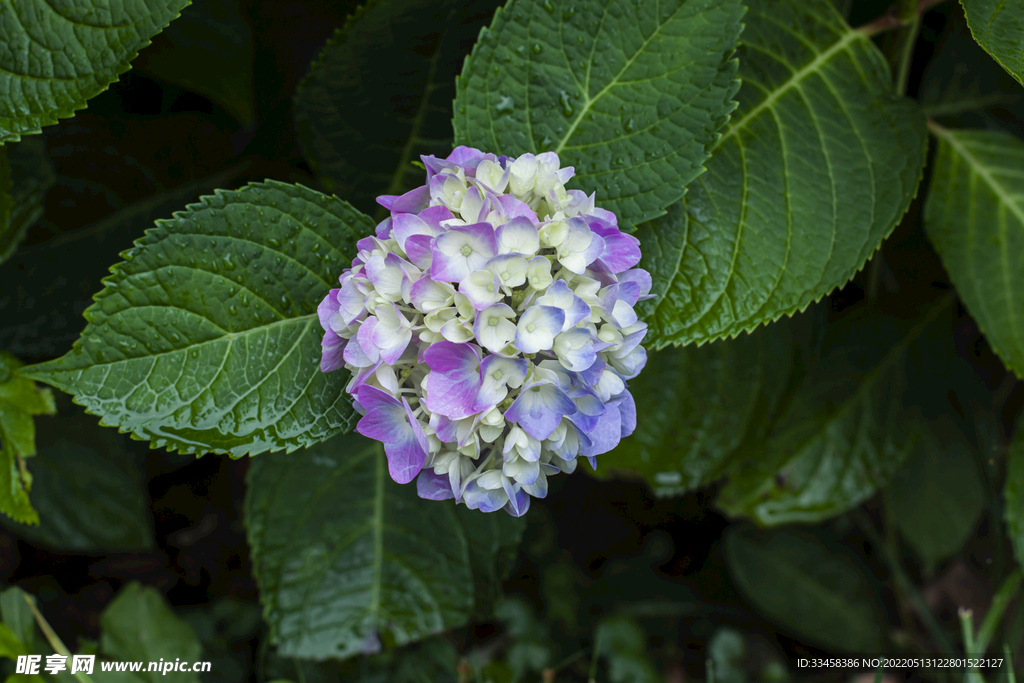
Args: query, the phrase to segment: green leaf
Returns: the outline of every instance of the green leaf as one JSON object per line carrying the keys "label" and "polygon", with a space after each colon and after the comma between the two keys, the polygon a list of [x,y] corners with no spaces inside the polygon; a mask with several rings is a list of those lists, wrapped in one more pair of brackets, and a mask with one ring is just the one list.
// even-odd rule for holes
{"label": "green leaf", "polygon": [[961,0],[972,34],[979,44],[1009,73],[1024,86],[1024,7],[1015,2],[1004,0]]}
{"label": "green leaf", "polygon": [[28,494],[33,482],[26,468],[24,459],[36,455],[34,415],[55,415],[56,409],[52,393],[49,389],[39,389],[31,380],[18,376],[17,371],[23,364],[8,353],[0,352],[0,512],[22,524],[39,524],[39,518],[29,501]]}
{"label": "green leaf", "polygon": [[869,306],[830,327],[821,359],[811,369],[764,440],[747,442],[729,472],[730,481],[720,492],[716,505],[730,516],[749,516],[762,525],[822,521],[857,506],[886,484],[916,445],[919,435],[906,428],[917,407],[908,392],[928,392],[927,383],[917,377],[938,374],[936,368],[953,354],[941,344],[949,345],[950,299],[946,297],[915,317],[913,307],[900,300],[900,310],[886,315]]}
{"label": "green leaf", "polygon": [[384,645],[403,645],[466,622],[473,610],[480,583],[500,581],[511,566],[507,558],[522,534],[522,521],[503,515],[488,515],[455,506],[453,501],[426,501],[417,497],[415,485],[400,486],[390,479],[380,444],[353,434],[291,454],[262,456],[252,462],[245,508],[249,542],[265,615],[280,654],[306,659],[340,658],[379,651]]}
{"label": "green leaf", "polygon": [[701,173],[717,131],[734,107],[736,61],[728,60],[737,42],[743,10],[739,0],[670,0],[660,3],[613,0],[585,4],[570,0],[517,0],[497,12],[492,27],[483,31],[457,82],[454,125],[456,142],[511,156],[549,151],[559,154],[563,164],[574,166],[578,185],[588,193],[597,192],[597,204],[617,214],[620,225],[628,228],[663,214],[666,208],[683,196],[686,186]]}
{"label": "green leaf", "polygon": [[253,122],[255,97],[253,76],[255,47],[252,31],[236,0],[203,0],[186,9],[181,16],[156,38],[151,47],[142,52],[132,67],[142,72],[204,96],[224,109],[245,127]]}
{"label": "green leaf", "polygon": [[98,425],[96,419],[83,414],[80,409],[73,414],[62,412],[59,430],[46,430],[38,436],[38,456],[32,460],[32,501],[39,514],[39,526],[29,526],[0,520],[20,537],[55,551],[88,553],[152,549],[155,545],[147,492],[136,458],[126,449],[128,439]]}
{"label": "green leaf", "polygon": [[9,626],[0,622],[0,657],[5,657],[13,659],[20,655],[25,655],[29,653],[26,647]]}
{"label": "green leaf", "polygon": [[913,103],[892,94],[892,78],[884,58],[866,35],[849,28],[828,0],[751,0],[739,51],[741,87],[737,99],[741,102],[716,144],[706,172],[689,189],[686,202],[689,218],[672,258],[665,258],[652,277],[668,283],[666,292],[640,309],[651,327],[647,340],[655,345],[699,343],[735,335],[799,310],[851,279],[901,219],[915,193],[925,159],[927,140],[924,118]]}
{"label": "green leaf", "polygon": [[26,600],[27,594],[19,588],[12,587],[0,593],[0,622],[7,626],[17,640],[35,652],[40,652],[36,648],[37,641],[36,636],[36,624],[34,616]]}
{"label": "green leaf", "polygon": [[660,494],[680,494],[710,483],[723,475],[731,455],[737,451],[748,432],[766,422],[777,405],[792,370],[795,351],[793,333],[789,320],[732,339],[701,346],[672,347],[649,354],[648,369],[628,384],[644,425],[612,451],[598,458],[598,475],[616,471],[638,472]]}
{"label": "green leaf", "polygon": [[[10,258],[28,230],[43,215],[43,204],[46,193],[55,181],[55,174],[46,154],[43,140],[34,137],[0,147],[0,264]],[[10,172],[10,198],[13,204],[5,223],[3,214],[4,196],[4,152]]]}
{"label": "green leaf", "polygon": [[87,0],[56,6],[41,0],[7,0],[0,5],[0,88],[5,95],[0,101],[0,143],[18,140],[22,135],[35,133],[85,107],[87,101],[104,90],[129,68],[129,64],[142,49],[189,4],[189,0],[150,0],[116,3]]}
{"label": "green leaf", "polygon": [[920,431],[923,437],[908,462],[894,477],[889,487],[893,515],[900,533],[923,561],[926,572],[930,575],[939,561],[957,552],[972,536],[986,503],[984,490],[978,471],[970,441],[951,420],[945,419],[925,426]]}
{"label": "green leaf", "polygon": [[766,617],[808,642],[839,651],[871,653],[882,651],[886,626],[878,599],[878,588],[870,583],[865,569],[858,564],[856,557],[832,551],[810,534],[787,529],[759,530],[744,526],[734,526],[726,533],[724,544],[726,561],[733,580],[742,592]]}
{"label": "green leaf", "polygon": [[295,116],[299,142],[304,155],[325,186],[365,212],[381,211],[374,198],[382,194],[401,194],[423,183],[423,172],[409,163],[424,155],[447,156],[451,149],[451,102],[455,95],[454,81],[464,61],[467,48],[499,4],[499,0],[443,0],[437,3],[420,0],[371,0],[352,14],[324,47],[295,93]]}
{"label": "green leaf", "polygon": [[1006,473],[1004,493],[1005,501],[1004,515],[1008,532],[1018,564],[1024,566],[1024,431],[1021,427],[1023,423],[1019,422],[1015,433],[1006,453]]}
{"label": "green leaf", "polygon": [[[163,597],[153,587],[144,587],[135,581],[126,585],[100,615],[101,636],[100,649],[105,656],[116,661],[140,661],[155,662],[161,659],[173,661],[179,658],[190,663],[202,660],[202,648],[191,627],[175,615]],[[167,681],[174,683],[198,683],[200,677],[194,672],[169,672],[165,675],[159,672],[144,672],[138,675],[143,680],[152,683]]]}
{"label": "green leaf", "polygon": [[220,191],[151,229],[126,252],[85,315],[89,323],[71,352],[59,359],[30,367],[22,373],[74,394],[76,403],[102,418],[101,423],[152,441],[152,445],[189,453],[216,452],[236,456],[305,446],[351,428],[353,415],[345,373],[320,373],[322,331],[315,312],[355,249],[355,241],[372,232],[373,222],[344,202],[302,187],[270,181],[251,184],[236,192]]}
{"label": "green leaf", "polygon": [[1024,377],[1024,288],[1021,284],[1024,273],[1024,175],[1019,171],[1024,160],[1024,142],[1004,132],[954,130],[931,126],[938,139],[938,149],[924,215],[927,233],[944,264],[954,285],[992,348],[1018,377]]}

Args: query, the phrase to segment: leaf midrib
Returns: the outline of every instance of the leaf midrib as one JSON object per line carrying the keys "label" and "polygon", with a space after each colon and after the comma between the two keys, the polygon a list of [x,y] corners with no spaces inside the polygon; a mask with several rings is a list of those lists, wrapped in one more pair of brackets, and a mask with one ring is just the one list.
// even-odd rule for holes
{"label": "leaf midrib", "polygon": [[54,371],[46,367],[52,363],[58,363],[61,359],[26,367],[18,371],[20,375],[32,379],[39,379],[35,373],[69,372],[133,361],[160,357],[190,350],[207,345],[227,340],[230,342],[233,338],[255,332],[263,331],[276,326],[308,320],[316,318],[318,314],[314,313],[276,321],[271,323],[236,332],[228,333],[208,340],[169,350],[130,358],[124,358],[101,362],[91,362],[82,367],[64,367]]}
{"label": "leaf midrib", "polygon": [[[595,103],[611,89],[646,49],[649,43],[657,36],[664,27],[673,22],[676,16],[687,4],[683,3],[657,27],[630,58],[618,73],[591,99],[586,91],[582,94],[588,99],[582,107],[579,114],[569,127],[557,147],[553,150],[555,154],[560,154],[582,120],[591,107]],[[593,61],[593,52],[588,63],[588,72],[586,81],[588,88],[590,80],[589,76]],[[595,47],[599,37],[595,34],[594,39]]]}
{"label": "leaf midrib", "polygon": [[734,123],[730,122],[726,130],[711,149],[717,149],[728,139],[736,135],[742,130],[755,118],[765,110],[771,108],[780,97],[811,75],[817,72],[834,56],[846,48],[850,44],[859,38],[867,39],[863,34],[855,30],[850,30],[844,36],[827,49],[819,53],[813,60],[794,72],[781,86],[777,88]]}

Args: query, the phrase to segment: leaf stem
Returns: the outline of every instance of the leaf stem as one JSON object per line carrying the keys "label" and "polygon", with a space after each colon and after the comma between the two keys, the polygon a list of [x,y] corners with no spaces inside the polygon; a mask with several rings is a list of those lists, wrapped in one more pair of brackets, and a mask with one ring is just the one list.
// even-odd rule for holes
{"label": "leaf stem", "polygon": [[891,9],[877,19],[855,29],[869,37],[894,29],[909,25],[914,18],[919,18],[930,9],[947,0],[920,0],[917,4],[916,11],[911,17],[901,18],[901,11],[908,0],[902,0],[897,12]]}
{"label": "leaf stem", "polygon": [[[34,616],[36,621],[50,645],[56,653],[70,659],[71,654],[40,612],[31,597],[27,594],[22,594]],[[82,683],[92,683],[91,677],[80,670],[73,675]]]}
{"label": "leaf stem", "polygon": [[588,683],[596,683],[596,675],[601,642],[602,630],[599,626],[595,634],[595,640],[588,675]]}
{"label": "leaf stem", "polygon": [[909,20],[907,33],[902,39],[901,51],[897,74],[896,85],[897,94],[901,96],[906,95],[909,79],[909,75],[921,23],[921,19],[920,15],[916,14]]}
{"label": "leaf stem", "polygon": [[920,593],[906,574],[897,558],[891,556],[874,525],[864,512],[858,509],[853,512],[853,519],[863,531],[874,548],[880,552],[889,568],[895,582],[905,593],[911,603],[915,608],[930,636],[943,654],[951,656],[956,655],[956,650],[928,607]]}
{"label": "leaf stem", "polygon": [[970,654],[977,654],[983,656],[997,629],[1009,604],[1017,594],[1024,576],[1019,568],[1015,568],[1006,579],[994,597],[990,607],[975,638],[975,652]]}

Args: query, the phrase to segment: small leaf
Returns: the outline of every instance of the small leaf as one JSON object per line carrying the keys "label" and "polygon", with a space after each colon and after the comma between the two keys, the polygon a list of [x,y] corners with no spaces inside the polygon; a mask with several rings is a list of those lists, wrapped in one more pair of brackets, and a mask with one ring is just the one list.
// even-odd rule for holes
{"label": "small leaf", "polygon": [[730,59],[741,28],[742,6],[738,0],[672,0],[660,3],[615,0],[581,3],[570,0],[517,0],[498,12],[490,28],[483,31],[457,82],[454,124],[456,142],[511,156],[549,151],[559,154],[563,164],[575,167],[577,185],[589,194],[596,191],[598,205],[615,213],[626,228],[659,216],[683,196],[686,186],[701,173],[717,131],[734,108],[736,62]]}
{"label": "small leaf", "polygon": [[1004,0],[961,0],[972,34],[979,44],[1009,73],[1024,86],[1024,7],[1017,3]]}
{"label": "small leaf", "polygon": [[656,274],[668,283],[664,295],[647,303],[643,311],[651,328],[646,341],[655,345],[700,343],[737,334],[800,310],[851,279],[901,219],[915,193],[922,172],[927,144],[925,121],[915,104],[893,94],[891,74],[884,58],[865,33],[850,29],[828,0],[751,0],[739,51],[740,105],[716,142],[705,173],[692,184],[685,200],[689,217],[682,240]]}
{"label": "small leaf", "polygon": [[0,622],[7,626],[17,640],[35,652],[40,652],[36,648],[37,641],[36,634],[36,624],[34,616],[26,600],[27,594],[19,588],[12,587],[0,592]]}
{"label": "small leaf", "polygon": [[[916,406],[904,396],[908,391],[927,392],[914,377],[936,373],[934,366],[953,354],[943,352],[942,344],[948,344],[950,300],[947,296],[918,315],[901,300],[900,310],[884,315],[874,308],[865,308],[829,328],[825,349],[764,439],[745,443],[740,457],[734,457],[728,484],[722,489],[716,504],[730,516],[749,516],[762,525],[822,521],[858,505],[887,483],[915,446],[919,436],[905,428]],[[913,368],[908,359],[920,359],[924,369]]]}
{"label": "small leaf", "polygon": [[[30,227],[42,216],[44,199],[48,190],[55,182],[55,174],[46,154],[43,140],[33,137],[13,144],[8,144],[0,147],[0,265],[10,258]],[[5,152],[10,174],[10,195],[13,205],[5,222],[3,218],[4,193],[2,189],[4,172],[3,168]]]}
{"label": "small leaf", "polygon": [[9,354],[0,351],[0,512],[23,524],[39,524],[39,518],[29,501],[28,495],[32,482],[25,465],[24,459],[36,455],[34,415],[55,415],[56,409],[52,393],[49,389],[40,389],[30,380],[17,375],[17,371],[22,365],[18,360]]}
{"label": "small leaf", "polygon": [[232,192],[221,191],[150,229],[113,269],[86,315],[88,325],[71,352],[59,359],[27,368],[23,373],[74,394],[76,403],[102,418],[101,423],[152,441],[152,445],[193,453],[213,452],[240,455],[299,448],[351,428],[353,412],[345,373],[323,374],[319,368],[322,334],[315,310],[353,254],[356,240],[372,232],[372,221],[342,201],[299,186],[267,181]]}
{"label": "small leaf", "polygon": [[137,70],[199,94],[223,108],[245,127],[253,123],[255,98],[253,77],[255,46],[252,31],[239,6],[238,0],[204,0],[185,9],[179,18],[155,39],[152,46],[142,52],[132,67]]}
{"label": "small leaf", "polygon": [[435,3],[422,0],[371,0],[354,12],[323,48],[295,93],[295,119],[302,152],[325,186],[365,212],[381,210],[374,200],[380,194],[398,195],[423,183],[423,174],[411,164],[422,155],[447,156],[451,150],[451,102],[455,94],[454,80],[464,62],[467,48],[500,3],[496,0],[444,0]]}
{"label": "small leaf", "polygon": [[98,425],[96,419],[83,414],[79,408],[73,415],[62,412],[59,430],[46,430],[37,437],[39,455],[32,460],[32,501],[39,515],[39,526],[29,526],[0,520],[20,537],[38,545],[60,552],[103,552],[152,549],[154,545],[148,495],[134,454],[127,451],[128,439]]}
{"label": "small leaf", "polygon": [[340,658],[380,651],[383,645],[404,645],[464,623],[474,610],[474,595],[483,592],[479,583],[500,582],[511,566],[507,554],[518,545],[523,522],[505,515],[488,515],[455,506],[453,501],[428,501],[417,498],[415,485],[400,486],[390,479],[379,443],[350,434],[289,455],[265,455],[253,461],[245,507],[248,536],[265,615],[280,655],[311,659]]}
{"label": "small leaf", "polygon": [[51,125],[85,107],[87,101],[104,90],[129,68],[129,64],[142,49],[189,4],[189,0],[143,0],[139,2],[113,4],[91,0],[55,6],[41,0],[8,0],[0,4],[0,45],[5,46],[3,63],[0,67],[0,91],[6,95],[0,101],[0,143],[18,140],[22,135],[38,133],[43,126]]}
{"label": "small leaf", "polygon": [[5,657],[13,659],[21,655],[25,655],[29,653],[26,647],[9,626],[0,622],[0,657]]}
{"label": "small leaf", "polygon": [[937,563],[958,551],[972,536],[985,506],[985,495],[970,441],[951,420],[945,419],[920,427],[922,438],[908,462],[894,477],[889,487],[894,518],[900,533],[923,561],[927,574],[932,574]]}
{"label": "small leaf", "polygon": [[[105,656],[116,661],[140,661],[155,662],[161,659],[168,661],[182,660],[191,663],[202,660],[202,648],[193,630],[174,613],[163,597],[153,588],[133,582],[125,586],[100,615],[101,636],[100,649]],[[146,682],[199,683],[199,675],[193,672],[144,672],[137,675]]]}
{"label": "small leaf", "polygon": [[1024,161],[1024,142],[1006,133],[991,131],[953,130],[932,126],[932,131],[938,138],[939,144],[924,214],[926,230],[952,281],[990,345],[1007,367],[1019,377],[1024,377],[1024,223],[1024,178],[1019,171]]}
{"label": "small leaf", "polygon": [[810,534],[787,529],[759,530],[744,526],[733,526],[726,535],[724,543],[726,562],[733,579],[743,594],[771,620],[808,642],[839,651],[871,653],[882,651],[886,626],[877,598],[878,588],[870,583],[865,569],[858,564],[856,557],[831,551]]}

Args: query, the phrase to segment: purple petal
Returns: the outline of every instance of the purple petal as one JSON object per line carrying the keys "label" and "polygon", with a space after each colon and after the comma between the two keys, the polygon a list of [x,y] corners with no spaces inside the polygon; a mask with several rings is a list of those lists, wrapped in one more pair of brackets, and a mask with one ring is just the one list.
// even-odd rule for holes
{"label": "purple petal", "polygon": [[503,211],[509,220],[521,216],[528,218],[535,226],[540,222],[534,211],[524,202],[518,199],[511,194],[504,194],[497,197],[498,202],[501,204]]}
{"label": "purple petal", "polygon": [[332,330],[329,323],[331,317],[339,310],[340,306],[337,300],[337,294],[342,290],[338,289],[331,289],[326,297],[320,303],[317,310],[320,323],[322,328],[326,331]]}
{"label": "purple petal", "polygon": [[489,223],[478,223],[455,227],[435,238],[432,249],[431,277],[437,281],[460,282],[473,272],[482,268],[497,252],[497,244],[494,229]]}
{"label": "purple petal", "polygon": [[503,488],[489,490],[481,488],[475,480],[468,483],[463,494],[463,499],[469,509],[478,509],[483,512],[493,512],[503,507],[508,501],[507,495]]}
{"label": "purple petal", "polygon": [[479,353],[473,345],[466,343],[459,344],[447,341],[441,341],[431,346],[424,354],[424,360],[431,369],[427,379],[425,406],[432,412],[439,413],[452,420],[460,419],[473,414],[472,406],[480,386],[480,360]]}
{"label": "purple petal", "polygon": [[398,196],[384,195],[377,197],[377,202],[382,206],[395,213],[417,213],[427,207],[430,197],[429,187],[425,185],[416,188],[402,195]]}
{"label": "purple petal", "polygon": [[550,436],[557,427],[563,416],[575,413],[577,409],[572,400],[558,386],[548,383],[537,383],[523,388],[520,394],[504,414],[506,421],[517,423],[528,434],[534,438],[542,441]]}
{"label": "purple petal", "polygon": [[506,478],[503,487],[508,497],[509,501],[503,509],[514,517],[520,517],[528,511],[530,502],[530,496],[524,491],[520,489],[517,493],[513,491],[511,481]]}
{"label": "purple petal", "polygon": [[375,235],[380,239],[385,240],[391,237],[392,231],[392,218],[388,217],[378,224],[375,229]]}
{"label": "purple petal", "polygon": [[621,437],[625,438],[631,435],[635,431],[637,424],[636,408],[634,400],[630,393],[627,391],[612,400],[612,404],[617,405],[620,413],[621,425]]}
{"label": "purple petal", "polygon": [[597,425],[586,433],[592,443],[588,445],[581,445],[580,454],[588,457],[602,454],[608,452],[618,445],[622,435],[621,415],[618,405],[609,403],[606,410],[598,419]]}
{"label": "purple petal", "polygon": [[435,474],[431,469],[423,469],[417,477],[417,493],[420,498],[430,500],[441,500],[450,499],[455,497],[448,476]]}
{"label": "purple petal", "polygon": [[404,250],[412,263],[422,270],[427,270],[431,268],[432,264],[432,250],[434,238],[428,235],[412,235],[406,239]]}
{"label": "purple petal", "polygon": [[652,287],[652,280],[651,276],[646,270],[639,268],[635,268],[624,273],[620,273],[618,277],[620,282],[633,282],[637,283],[639,295],[638,300],[641,301],[653,298],[655,297],[649,293]]}
{"label": "purple petal", "polygon": [[525,380],[530,363],[524,358],[512,358],[493,354],[485,357],[480,366],[481,384],[473,406],[473,410],[479,412],[494,406],[507,395],[507,386],[519,386]]}
{"label": "purple petal", "polygon": [[604,239],[604,248],[597,259],[606,271],[613,273],[619,273],[625,271],[639,263],[641,256],[638,239],[630,235],[623,234],[617,227],[606,226],[600,221],[590,220],[589,224],[593,232]]}
{"label": "purple petal", "polygon": [[439,231],[430,225],[420,217],[416,215],[405,213],[395,215],[394,220],[394,237],[403,251],[406,251],[406,240],[413,235],[426,235],[432,237],[437,235]]}
{"label": "purple petal", "polygon": [[438,234],[444,230],[442,222],[453,219],[454,215],[448,207],[443,205],[429,207],[420,212],[417,216],[421,219],[430,227],[434,230],[434,235]]}
{"label": "purple petal", "polygon": [[349,340],[340,337],[332,330],[329,329],[325,331],[321,346],[322,346],[322,355],[320,365],[321,372],[330,372],[345,366],[343,352]]}
{"label": "purple petal", "polygon": [[357,431],[363,435],[383,442],[391,476],[396,482],[403,484],[411,482],[421,470],[428,452],[428,442],[406,399],[399,401],[387,393],[365,383],[358,391],[359,402],[368,412],[357,424]]}

